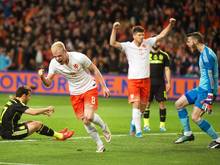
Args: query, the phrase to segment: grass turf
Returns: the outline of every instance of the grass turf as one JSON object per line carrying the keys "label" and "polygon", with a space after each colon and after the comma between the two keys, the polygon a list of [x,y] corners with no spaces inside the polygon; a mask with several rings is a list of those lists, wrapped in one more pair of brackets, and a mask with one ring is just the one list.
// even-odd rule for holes
{"label": "grass turf", "polygon": [[[104,153],[98,154],[95,152],[96,148],[95,144],[88,136],[81,122],[75,118],[68,96],[47,96],[33,95],[29,105],[31,107],[39,107],[51,105],[55,106],[55,113],[49,118],[45,116],[33,116],[23,115],[22,120],[39,120],[55,130],[59,130],[65,127],[75,130],[75,134],[73,138],[63,142],[56,141],[51,138],[35,134],[27,138],[23,141],[10,141],[0,140],[0,164],[12,163],[25,165],[28,164],[84,164],[92,165],[103,164],[119,165],[136,164],[166,165],[174,164],[181,165],[179,164],[196,165],[206,164],[215,165],[220,159],[219,154],[220,150],[211,150],[207,148],[210,138],[201,132],[199,128],[191,121],[192,130],[195,132],[196,139],[195,141],[177,145],[173,144],[173,141],[177,138],[178,134],[181,130],[181,128],[174,105],[174,102],[170,101],[167,102],[167,133],[159,133],[159,112],[157,103],[153,103],[151,107],[150,121],[152,130],[150,133],[146,133],[142,139],[128,136],[130,119],[131,119],[131,108],[126,99],[116,98],[105,99],[101,98],[99,100],[99,108],[98,113],[108,124],[113,135],[112,142],[109,144],[105,144],[107,151]],[[220,111],[219,112],[220,103],[216,103],[213,108],[214,112],[212,115],[205,115],[205,117],[214,127],[218,131],[220,131],[219,125]],[[8,99],[8,95],[0,94],[0,101],[2,107]],[[193,107],[188,107],[190,113],[192,108]],[[101,133],[100,129],[98,128],[99,132]]]}

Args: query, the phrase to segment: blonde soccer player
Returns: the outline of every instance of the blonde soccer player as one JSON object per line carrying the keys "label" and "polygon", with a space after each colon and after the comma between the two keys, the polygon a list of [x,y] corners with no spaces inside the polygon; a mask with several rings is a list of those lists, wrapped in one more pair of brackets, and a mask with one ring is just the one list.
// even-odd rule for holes
{"label": "blonde soccer player", "polygon": [[106,85],[102,76],[100,72],[87,56],[79,52],[68,52],[65,47],[63,43],[59,41],[52,44],[51,49],[53,57],[49,65],[49,70],[47,76],[44,75],[44,69],[39,69],[38,73],[42,81],[46,86],[50,86],[55,75],[58,74],[62,75],[68,80],[70,96],[71,103],[77,118],[82,120],[85,128],[88,133],[97,144],[97,148],[96,152],[104,152],[105,148],[103,143],[98,133],[94,124],[101,127],[106,142],[111,142],[111,134],[107,125],[102,119],[96,112],[98,105],[98,91],[96,81],[90,73],[93,73],[95,78],[100,82],[104,96],[109,98],[110,92]]}

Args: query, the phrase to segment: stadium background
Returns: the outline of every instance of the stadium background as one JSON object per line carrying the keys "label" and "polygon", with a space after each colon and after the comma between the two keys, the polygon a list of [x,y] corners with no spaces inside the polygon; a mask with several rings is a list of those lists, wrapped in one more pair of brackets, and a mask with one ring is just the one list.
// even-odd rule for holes
{"label": "stadium background", "polygon": [[[143,1],[145,0],[129,1],[118,0],[116,4],[114,0],[90,0],[86,1],[58,0],[31,0],[27,1],[19,0],[1,0],[0,7],[0,71],[33,72],[36,72],[39,67],[43,67],[48,68],[49,61],[52,57],[50,50],[50,45],[57,40],[61,40],[67,45],[67,49],[73,51],[79,51],[85,53],[97,66],[104,75],[123,75],[127,73],[128,64],[125,56],[115,49],[109,46],[109,38],[113,21],[120,21],[122,25],[117,37],[119,41],[131,40],[131,26],[139,24],[146,28],[146,37],[149,37],[160,32],[167,24],[170,17],[176,18],[177,22],[173,31],[162,43],[162,49],[170,54],[172,77],[178,77],[197,78],[199,74],[197,53],[191,55],[184,44],[184,37],[187,32],[199,31],[204,34],[206,43],[215,51],[218,57],[220,56],[220,33],[219,10],[220,6],[217,0],[204,1],[182,0],[184,1],[155,0]],[[12,88],[8,79],[1,76],[0,83],[1,92],[13,92],[17,84]],[[183,82],[180,87],[182,93],[187,89]],[[168,94],[174,99],[175,91]],[[127,96],[124,92],[122,96]],[[117,82],[121,80],[113,80]],[[113,86],[121,86],[121,84]],[[3,72],[2,75],[7,74]]]}

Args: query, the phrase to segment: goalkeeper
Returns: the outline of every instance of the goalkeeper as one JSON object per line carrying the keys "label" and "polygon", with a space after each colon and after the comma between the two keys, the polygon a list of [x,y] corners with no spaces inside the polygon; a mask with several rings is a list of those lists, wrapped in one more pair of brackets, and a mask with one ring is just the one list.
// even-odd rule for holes
{"label": "goalkeeper", "polygon": [[192,119],[201,129],[203,131],[207,134],[212,138],[212,142],[207,146],[210,148],[220,148],[220,138],[209,122],[202,118],[202,116],[206,111],[209,115],[212,111],[212,105],[214,100],[217,95],[218,85],[218,62],[216,54],[208,47],[204,43],[202,34],[198,32],[194,32],[187,35],[186,43],[191,52],[195,54],[197,50],[200,53],[199,58],[199,66],[201,74],[199,86],[187,92],[176,101],[175,105],[178,111],[179,118],[184,130],[183,135],[174,142],[177,144],[185,142],[194,140],[194,136],[192,133],[189,122],[189,118],[188,113],[185,107],[190,104],[194,104],[192,115]]}

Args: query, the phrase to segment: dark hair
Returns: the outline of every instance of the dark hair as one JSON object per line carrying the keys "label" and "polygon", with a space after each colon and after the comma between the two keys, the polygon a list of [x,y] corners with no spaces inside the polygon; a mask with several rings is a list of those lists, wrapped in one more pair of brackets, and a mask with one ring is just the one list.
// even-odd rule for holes
{"label": "dark hair", "polygon": [[144,28],[141,26],[134,26],[132,29],[132,34],[139,32],[144,32]]}
{"label": "dark hair", "polygon": [[203,35],[199,32],[195,32],[187,34],[187,37],[192,37],[198,41],[200,43],[204,43],[204,39]]}
{"label": "dark hair", "polygon": [[18,88],[16,92],[16,97],[21,97],[23,94],[28,95],[31,91],[32,90],[28,87],[26,86],[22,86]]}

